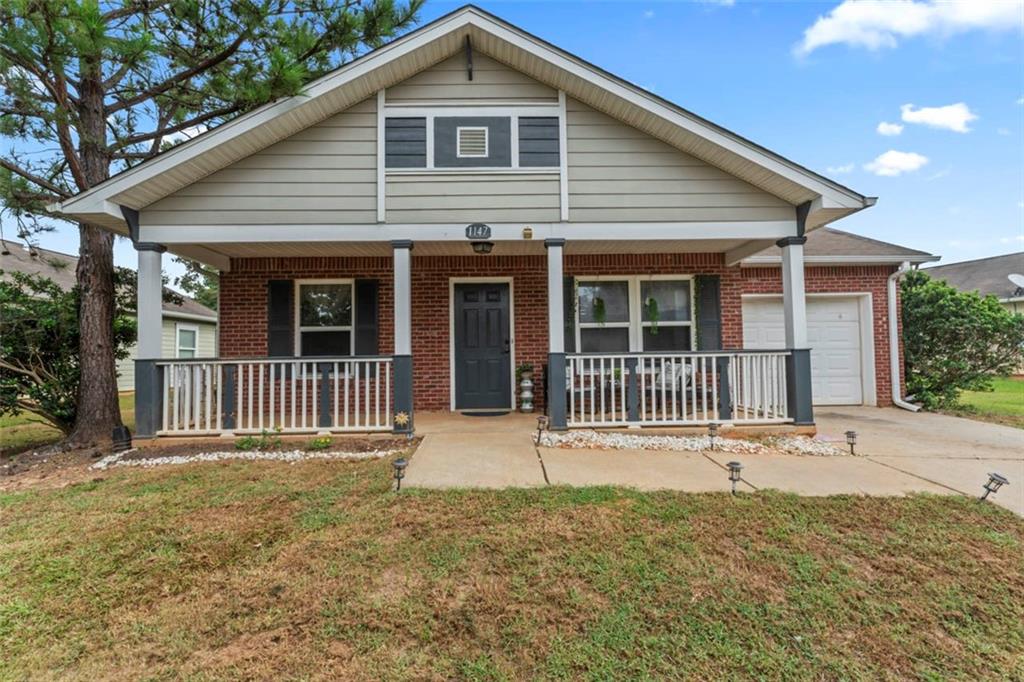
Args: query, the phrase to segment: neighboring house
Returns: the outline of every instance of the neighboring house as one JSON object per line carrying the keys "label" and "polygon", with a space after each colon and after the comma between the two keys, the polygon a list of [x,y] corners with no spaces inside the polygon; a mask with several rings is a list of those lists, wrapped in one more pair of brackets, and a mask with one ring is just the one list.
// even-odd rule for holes
{"label": "neighboring house", "polygon": [[[818,401],[891,404],[892,363],[885,360],[899,339],[889,325],[888,281],[902,263],[932,259],[926,254],[825,229],[825,225],[873,205],[875,201],[753,143],[474,7],[461,8],[310,83],[301,96],[270,103],[130,169],[52,208],[132,238],[139,252],[140,354],[136,407],[139,435],[251,432],[278,427],[287,432],[412,429],[413,409],[499,412],[517,407],[517,365],[534,366],[534,406],[548,413],[551,428],[628,425],[813,424],[812,391]],[[221,269],[219,362],[176,361],[161,354],[158,321],[147,313],[159,293],[161,254],[166,250]]]}
{"label": "neighboring house", "polygon": [[[216,312],[183,295],[181,304],[168,302],[162,303],[161,345],[162,357],[178,358],[193,357],[216,357],[217,316]],[[27,247],[4,240],[0,249],[0,270],[4,271],[3,279],[10,279],[6,273],[19,272],[47,277],[63,289],[71,289],[76,282],[77,257],[71,255],[36,247]],[[122,391],[134,390],[136,349],[133,345],[128,358],[117,362],[118,388]]]}
{"label": "neighboring house", "polygon": [[[951,286],[965,292],[973,291],[983,295],[994,295],[1011,312],[1024,314],[1024,251],[1009,254],[926,268],[926,272],[934,278],[944,281]],[[1010,275],[1015,275],[1019,283],[1011,282]]]}

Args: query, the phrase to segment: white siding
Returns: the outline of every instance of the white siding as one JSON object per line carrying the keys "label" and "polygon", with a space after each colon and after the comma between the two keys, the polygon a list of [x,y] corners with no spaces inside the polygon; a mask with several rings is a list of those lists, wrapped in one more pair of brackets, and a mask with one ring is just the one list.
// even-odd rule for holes
{"label": "white siding", "polygon": [[451,174],[401,175],[389,176],[387,180],[387,221],[400,223],[419,222],[542,222],[557,221],[559,217],[559,183],[557,174],[495,174]]}
{"label": "white siding", "polygon": [[371,98],[184,188],[144,209],[141,216],[142,225],[323,224],[371,223],[376,221],[376,100]]}
{"label": "white siding", "polygon": [[567,105],[570,221],[670,221],[789,220],[793,219],[793,207],[786,202],[577,101],[569,99]]}
{"label": "white siding", "polygon": [[468,79],[465,54],[461,52],[385,91],[388,103],[423,102],[421,103],[477,100],[483,103],[489,101],[512,102],[557,101],[557,91],[515,70],[480,53],[473,53],[473,81]]}
{"label": "white siding", "polygon": [[[213,358],[217,356],[217,327],[216,323],[190,320],[178,320],[165,316],[162,322],[161,349],[162,358],[176,358],[176,347],[175,342],[176,324],[195,325],[199,331],[197,343],[197,357]],[[134,390],[136,346],[132,345],[128,358],[117,362],[116,367],[118,374],[118,391],[130,391]]]}

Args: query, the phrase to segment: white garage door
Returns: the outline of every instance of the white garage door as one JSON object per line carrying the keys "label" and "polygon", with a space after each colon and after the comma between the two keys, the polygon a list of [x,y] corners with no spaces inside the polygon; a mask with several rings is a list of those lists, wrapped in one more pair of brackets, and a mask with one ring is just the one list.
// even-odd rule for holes
{"label": "white garage door", "polygon": [[[812,378],[812,394],[814,405],[854,405],[863,403],[861,348],[860,305],[857,297],[809,297],[807,301],[808,333],[811,350]],[[743,321],[744,347],[754,349],[773,349],[785,347],[782,298],[750,298],[743,301]]]}

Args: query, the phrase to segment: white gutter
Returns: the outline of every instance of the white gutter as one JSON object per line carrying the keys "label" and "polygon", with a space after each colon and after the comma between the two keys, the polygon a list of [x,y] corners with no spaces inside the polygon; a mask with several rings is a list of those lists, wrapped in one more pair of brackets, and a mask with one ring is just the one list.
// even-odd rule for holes
{"label": "white gutter", "polygon": [[899,318],[897,312],[897,286],[899,277],[910,269],[910,261],[904,261],[897,270],[888,277],[888,314],[891,388],[892,398],[894,405],[913,412],[919,411],[920,407],[903,400],[900,389],[901,383],[901,375],[899,345]]}

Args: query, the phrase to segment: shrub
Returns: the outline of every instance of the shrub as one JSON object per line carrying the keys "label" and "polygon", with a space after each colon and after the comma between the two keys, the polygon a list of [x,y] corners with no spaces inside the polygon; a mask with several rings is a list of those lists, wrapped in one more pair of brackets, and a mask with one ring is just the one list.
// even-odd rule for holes
{"label": "shrub", "polygon": [[281,427],[276,427],[273,432],[268,431],[264,429],[259,436],[246,436],[236,439],[234,443],[235,449],[241,451],[266,451],[280,449],[282,446],[282,441],[280,437]]}
{"label": "shrub", "polygon": [[332,444],[332,440],[330,436],[322,436],[314,438],[308,442],[305,449],[308,451],[321,451],[330,448]]}
{"label": "shrub", "polygon": [[903,331],[907,390],[928,408],[957,406],[960,392],[964,390],[991,390],[992,377],[1006,375],[1014,371],[1024,359],[1024,315],[1010,313],[994,296],[981,296],[974,292],[962,292],[920,271],[914,271],[905,276],[901,284]]}

